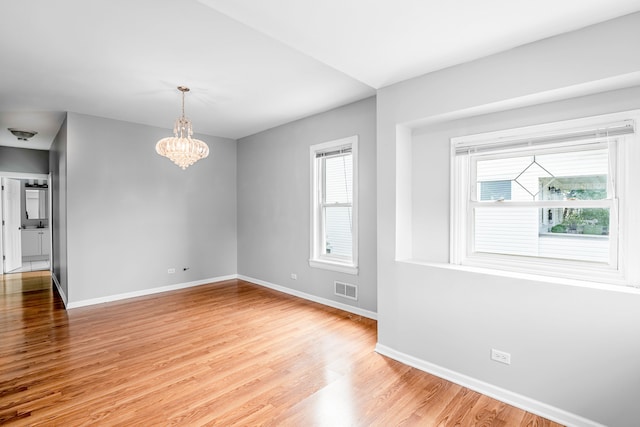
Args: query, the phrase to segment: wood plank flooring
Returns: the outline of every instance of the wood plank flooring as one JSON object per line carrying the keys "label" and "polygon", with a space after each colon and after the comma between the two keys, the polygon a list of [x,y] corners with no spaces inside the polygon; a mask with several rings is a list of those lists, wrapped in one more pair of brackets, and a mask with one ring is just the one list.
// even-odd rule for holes
{"label": "wood plank flooring", "polygon": [[559,425],[374,353],[377,322],[237,280],[233,280],[167,293],[65,311],[46,274],[29,273],[20,278],[2,279],[0,310],[0,424],[38,426],[79,426],[83,425],[126,426],[202,425],[327,426],[555,426]]}

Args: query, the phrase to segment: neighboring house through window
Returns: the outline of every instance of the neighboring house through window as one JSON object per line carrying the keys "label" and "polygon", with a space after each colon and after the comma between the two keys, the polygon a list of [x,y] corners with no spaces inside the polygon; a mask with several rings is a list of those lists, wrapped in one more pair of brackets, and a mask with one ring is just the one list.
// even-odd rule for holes
{"label": "neighboring house through window", "polygon": [[357,252],[357,135],[346,138],[310,146],[311,174],[311,234],[310,265],[314,267],[323,268],[354,274],[358,273]]}
{"label": "neighboring house through window", "polygon": [[619,284],[637,284],[637,269],[629,259],[639,248],[626,232],[631,225],[631,208],[638,203],[630,195],[638,181],[637,163],[638,143],[635,133],[636,112],[619,115],[612,115],[452,139],[452,263]]}

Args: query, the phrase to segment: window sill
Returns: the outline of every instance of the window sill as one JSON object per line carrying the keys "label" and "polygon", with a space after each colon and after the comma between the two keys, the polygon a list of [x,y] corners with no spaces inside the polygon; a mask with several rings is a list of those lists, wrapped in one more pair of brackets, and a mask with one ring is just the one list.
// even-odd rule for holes
{"label": "window sill", "polygon": [[567,278],[549,276],[529,273],[501,270],[490,268],[437,262],[433,262],[417,259],[396,259],[396,262],[438,268],[468,272],[533,281],[586,288],[640,295],[640,288],[632,285],[614,284]]}
{"label": "window sill", "polygon": [[353,275],[358,275],[358,267],[354,265],[328,261],[326,260],[310,259],[309,264],[311,267],[318,268],[340,272]]}

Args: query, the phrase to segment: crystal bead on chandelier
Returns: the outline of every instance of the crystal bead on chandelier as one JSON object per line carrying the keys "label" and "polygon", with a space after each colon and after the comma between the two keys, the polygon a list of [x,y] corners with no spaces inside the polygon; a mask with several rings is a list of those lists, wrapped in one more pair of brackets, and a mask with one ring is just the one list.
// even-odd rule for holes
{"label": "crystal bead on chandelier", "polygon": [[157,142],[156,147],[157,153],[168,158],[184,170],[189,166],[201,159],[206,158],[209,154],[209,149],[205,142],[192,138],[193,131],[191,121],[185,117],[184,110],[184,104],[185,92],[191,90],[187,87],[179,86],[178,90],[182,92],[182,115],[176,121],[174,127],[174,137],[166,137]]}

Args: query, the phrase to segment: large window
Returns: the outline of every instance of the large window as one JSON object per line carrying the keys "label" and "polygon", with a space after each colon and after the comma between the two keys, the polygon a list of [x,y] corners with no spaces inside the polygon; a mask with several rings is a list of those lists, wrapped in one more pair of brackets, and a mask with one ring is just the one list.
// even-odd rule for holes
{"label": "large window", "polygon": [[631,284],[632,276],[625,263],[632,246],[625,232],[629,224],[630,188],[637,184],[630,178],[636,174],[628,164],[630,155],[637,152],[633,119],[612,122],[612,117],[601,117],[452,139],[452,230],[451,259],[452,263],[620,284]]}
{"label": "large window", "polygon": [[310,265],[314,267],[325,268],[357,275],[357,135],[347,138],[311,146],[311,192],[312,196],[311,211],[311,244]]}

